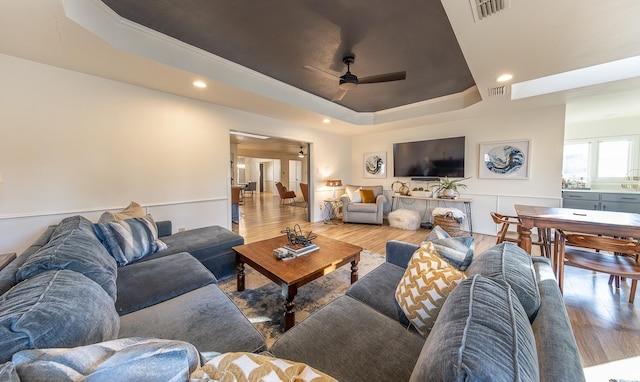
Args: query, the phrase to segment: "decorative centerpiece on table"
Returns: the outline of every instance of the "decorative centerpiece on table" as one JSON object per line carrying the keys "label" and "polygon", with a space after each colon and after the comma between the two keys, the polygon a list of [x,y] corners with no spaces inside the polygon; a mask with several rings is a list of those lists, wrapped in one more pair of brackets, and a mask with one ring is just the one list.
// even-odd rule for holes
{"label": "decorative centerpiece on table", "polygon": [[467,186],[461,182],[470,178],[455,179],[451,179],[447,177],[443,177],[445,178],[440,178],[438,186],[434,192],[434,196],[441,198],[445,198],[454,199],[458,197],[459,193],[458,189],[463,189],[467,187]]}
{"label": "decorative centerpiece on table", "polygon": [[312,242],[313,239],[317,238],[317,235],[312,233],[312,231],[305,235],[302,231],[301,227],[296,223],[293,228],[288,227],[281,232],[286,234],[288,243],[289,244],[275,249],[274,254],[278,259],[287,260],[313,252],[319,249],[318,245]]}

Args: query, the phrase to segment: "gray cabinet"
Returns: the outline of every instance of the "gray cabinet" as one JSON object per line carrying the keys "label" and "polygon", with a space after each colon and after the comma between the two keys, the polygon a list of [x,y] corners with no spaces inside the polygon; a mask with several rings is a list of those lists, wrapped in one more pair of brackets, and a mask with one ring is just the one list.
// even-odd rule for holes
{"label": "gray cabinet", "polygon": [[607,211],[632,212],[636,213],[640,213],[640,195],[623,193],[620,194],[616,193],[601,193],[601,209]]}
{"label": "gray cabinet", "polygon": [[640,194],[628,193],[615,193],[593,192],[567,191],[562,191],[563,203],[563,207],[568,208],[611,211],[626,212],[640,213]]}
{"label": "gray cabinet", "polygon": [[600,210],[600,193],[588,192],[566,191],[562,191],[563,203],[563,207],[568,208],[595,210]]}

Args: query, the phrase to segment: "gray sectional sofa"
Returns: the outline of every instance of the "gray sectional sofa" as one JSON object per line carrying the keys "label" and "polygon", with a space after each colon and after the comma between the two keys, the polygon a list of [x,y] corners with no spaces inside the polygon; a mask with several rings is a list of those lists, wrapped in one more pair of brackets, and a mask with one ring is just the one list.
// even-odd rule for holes
{"label": "gray sectional sofa", "polygon": [[335,300],[286,332],[270,349],[275,356],[305,363],[343,382],[366,381],[584,381],[582,366],[570,323],[549,260],[541,257],[532,257],[510,242],[498,245],[475,257],[465,272],[468,278],[456,286],[446,300],[426,340],[409,325],[409,321],[395,299],[394,293],[417,246],[397,241],[387,242],[386,262],[353,284],[345,295]]}
{"label": "gray sectional sofa", "polygon": [[95,234],[92,222],[81,216],[75,216],[63,220],[59,225],[49,227],[29,248],[0,272],[0,364],[9,360],[16,351],[35,348],[75,347],[126,337],[148,337],[185,341],[192,344],[201,352],[260,352],[266,350],[265,340],[238,308],[218,286],[215,271],[222,277],[229,277],[232,273],[230,247],[243,243],[243,238],[221,227],[208,227],[170,235],[170,222],[159,223],[161,235],[168,248],[119,268]]}

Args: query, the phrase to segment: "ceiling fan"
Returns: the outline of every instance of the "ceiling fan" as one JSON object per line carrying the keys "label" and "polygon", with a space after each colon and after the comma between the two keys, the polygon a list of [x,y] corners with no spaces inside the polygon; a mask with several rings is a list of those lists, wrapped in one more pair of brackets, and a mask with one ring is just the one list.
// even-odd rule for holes
{"label": "ceiling fan", "polygon": [[304,68],[335,79],[339,79],[339,91],[333,96],[332,101],[339,101],[346,95],[347,91],[354,89],[359,85],[364,84],[368,84],[388,82],[402,80],[406,79],[406,71],[396,72],[381,74],[360,78],[350,72],[350,65],[355,63],[355,56],[352,54],[343,57],[343,62],[347,67],[347,72],[341,76],[338,76],[327,71],[310,66],[304,66]]}

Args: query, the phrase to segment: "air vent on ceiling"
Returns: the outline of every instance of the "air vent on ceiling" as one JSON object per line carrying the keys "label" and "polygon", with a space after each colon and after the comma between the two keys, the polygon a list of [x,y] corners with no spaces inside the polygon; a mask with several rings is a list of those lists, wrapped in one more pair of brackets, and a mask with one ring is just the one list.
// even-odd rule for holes
{"label": "air vent on ceiling", "polygon": [[506,85],[502,85],[504,86],[499,86],[491,88],[489,88],[488,95],[489,93],[489,97],[495,96],[499,96],[504,95],[507,93],[507,89]]}
{"label": "air vent on ceiling", "polygon": [[470,0],[471,5],[474,10],[474,20],[478,21],[491,15],[508,8],[510,4],[510,0]]}

